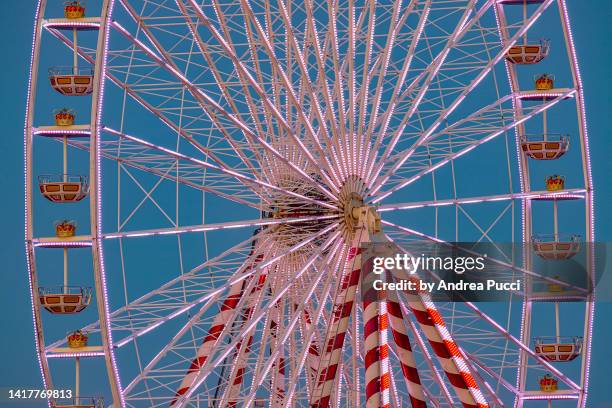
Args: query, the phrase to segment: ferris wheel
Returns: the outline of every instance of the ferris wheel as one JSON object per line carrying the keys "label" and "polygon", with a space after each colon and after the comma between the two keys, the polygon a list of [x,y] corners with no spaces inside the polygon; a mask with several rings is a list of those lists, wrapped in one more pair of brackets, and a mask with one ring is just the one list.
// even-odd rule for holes
{"label": "ferris wheel", "polygon": [[[459,407],[586,407],[594,307],[593,294],[537,272],[536,262],[556,267],[586,251],[587,271],[594,267],[588,247],[594,240],[593,193],[582,83],[565,0],[256,1],[139,0],[39,1],[36,13],[25,129],[26,246],[37,355],[50,407]],[[499,251],[487,255],[500,267],[531,279],[539,287],[509,302],[433,302],[426,294],[412,293],[393,300],[367,300],[364,244],[381,241],[399,248],[418,243],[450,244],[457,242],[486,242]],[[502,243],[525,242],[521,257],[504,252]]]}

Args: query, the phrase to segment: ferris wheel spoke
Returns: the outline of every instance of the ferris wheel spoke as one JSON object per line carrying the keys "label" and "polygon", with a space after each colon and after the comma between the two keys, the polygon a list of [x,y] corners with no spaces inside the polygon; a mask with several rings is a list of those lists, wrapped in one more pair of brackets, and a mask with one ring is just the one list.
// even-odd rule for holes
{"label": "ferris wheel spoke", "polygon": [[[189,16],[185,14],[185,17],[192,33],[196,34],[194,39],[198,47],[205,58],[207,65],[212,73],[218,87],[221,91],[227,103],[231,106],[232,112],[244,122],[238,108],[229,91],[227,84],[223,79],[220,71],[210,53],[206,52],[206,45],[197,34]],[[130,4],[123,0],[121,3],[128,12],[134,21],[136,21],[148,38],[155,46],[168,62],[173,62],[170,52],[164,50],[160,43],[156,40],[147,23],[139,16]],[[230,135],[226,135],[228,143],[232,146],[245,164],[256,174],[255,167],[251,164],[250,160],[242,150],[239,145]],[[258,135],[263,136],[263,130],[257,120],[257,116],[252,114],[253,110],[250,110],[249,114],[257,126]],[[250,145],[251,150],[258,161],[262,163],[262,158],[257,149]],[[171,65],[178,70],[176,64]]]}
{"label": "ferris wheel spoke", "polygon": [[[370,147],[375,128],[379,120],[379,113],[383,89],[385,89],[384,82],[395,41],[400,32],[400,27],[404,25],[406,20],[409,15],[415,12],[418,0],[411,0],[399,18],[400,4],[398,1],[394,7],[394,18],[391,20],[397,22],[389,25],[389,30],[383,52],[378,57],[381,61],[378,76],[378,81],[374,98],[372,105],[372,111],[368,126],[364,143],[358,144],[360,150],[359,159],[360,161],[364,155],[369,156],[371,152],[363,152],[363,144]],[[393,79],[395,82],[393,93],[389,99],[388,104],[389,108],[394,104],[396,99],[403,84],[414,55],[415,48],[419,42],[422,31],[428,15],[431,2],[426,0],[420,13],[419,22],[413,31],[413,36],[410,42],[407,58],[405,58],[399,75],[399,81],[394,74]],[[381,133],[384,133],[389,121],[391,109],[388,108],[382,117]],[[367,93],[367,89],[368,83],[366,77],[362,83],[362,93]],[[368,169],[364,166],[360,177],[365,177],[365,173]],[[371,151],[377,151],[380,146],[376,143]],[[365,121],[366,111],[362,115]]]}
{"label": "ferris wheel spoke", "polygon": [[[157,288],[110,313],[110,319],[113,330],[114,337],[118,339],[115,344],[119,347],[152,330],[162,324],[188,311],[198,304],[205,302],[208,292],[215,291],[218,281],[223,282],[243,265],[245,256],[250,252],[251,247],[256,240],[261,239],[266,242],[265,236],[260,233],[237,244],[218,255],[202,263],[188,272],[178,276]],[[93,333],[99,330],[99,323],[95,322],[83,328],[85,332]],[[49,345],[48,350],[54,349],[64,344],[67,340],[63,339]]]}
{"label": "ferris wheel spoke", "polygon": [[[109,131],[124,140],[129,141],[143,147],[143,149],[161,154],[165,157],[177,160],[209,170],[220,173],[234,179],[238,179],[243,185],[248,187],[249,191],[256,191],[255,186],[261,188],[265,191],[271,191],[303,200],[307,202],[319,205],[326,208],[335,209],[333,205],[323,201],[311,198],[306,196],[284,188],[270,184],[257,178],[239,173],[232,169],[226,168],[220,165],[201,160],[151,143],[136,137],[114,131]],[[240,190],[236,190],[225,196],[239,195]],[[201,173],[197,174],[201,184],[202,178]],[[142,157],[138,155],[133,155],[136,159]]]}
{"label": "ferris wheel spoke", "polygon": [[[158,55],[141,41],[133,36],[130,32],[117,22],[113,22],[113,27],[127,39],[133,46],[138,48],[142,53],[160,67],[172,75],[186,87],[202,110],[206,112],[216,128],[223,133],[225,139],[236,152],[238,156],[249,168],[254,169],[253,165],[244,153],[237,142],[232,136],[232,132],[228,130],[221,120],[215,112],[219,112],[224,118],[228,119],[230,123],[239,129],[245,134],[251,132],[245,121],[235,109],[233,114],[224,109],[220,104],[215,102],[213,97],[188,79],[186,75],[180,71],[171,54],[167,52],[151,33],[146,24],[142,24],[142,20],[137,20],[142,28],[144,34],[155,47],[162,55]],[[185,132],[179,132],[179,134],[203,153],[209,155],[211,154],[210,150],[206,149],[191,136]],[[224,87],[218,86],[224,96],[227,97]],[[231,104],[230,109],[236,108],[234,104]],[[127,12],[133,13],[130,7]],[[212,110],[208,107],[214,107],[215,111]]]}
{"label": "ferris wheel spoke", "polygon": [[[369,72],[369,68],[372,57],[374,37],[374,32],[376,25],[376,2],[373,0],[366,2],[368,4],[367,13],[368,18],[367,31],[365,35],[366,40],[365,51],[363,58],[362,77],[359,91],[356,96],[356,100],[353,104],[353,116],[358,116],[353,120],[355,121],[353,131],[357,135],[356,140],[357,144],[353,146],[353,161],[361,162],[363,156],[360,157],[359,153],[362,153],[362,147],[367,138],[363,134],[364,123],[367,111],[368,98],[369,94],[369,83],[370,79]],[[395,2],[394,7],[393,16],[399,9],[400,2]],[[366,170],[362,167],[359,172],[360,176]],[[348,75],[356,76],[358,72],[353,73],[351,71]],[[362,14],[366,12],[365,6]]]}
{"label": "ferris wheel spoke", "polygon": [[[330,26],[328,31],[325,35],[324,45],[320,43],[319,35],[314,14],[313,0],[309,0],[305,2],[307,30],[304,40],[302,60],[308,61],[308,52],[311,47],[314,48],[313,54],[316,60],[316,66],[318,70],[318,74],[316,79],[323,94],[323,98],[325,101],[325,118],[329,124],[329,128],[331,132],[331,137],[328,141],[329,145],[329,149],[337,168],[340,177],[345,179],[349,171],[348,166],[349,166],[345,150],[341,146],[340,141],[346,139],[343,131],[345,124],[343,101],[339,101],[338,119],[334,107],[334,102],[328,81],[329,74],[325,70],[326,60],[325,50],[327,42],[337,40],[335,34],[335,22],[331,17],[329,22]],[[339,60],[337,52],[334,52],[333,60],[334,66],[338,66]],[[333,80],[336,83],[341,80],[340,71],[334,71],[338,73]],[[328,9],[332,17],[334,12],[332,3],[328,3]],[[332,174],[339,184],[338,175],[332,172]],[[304,92],[300,89],[300,100]],[[312,46],[308,47],[308,42],[312,42]],[[316,105],[313,110],[317,108]]]}
{"label": "ferris wheel spoke", "polygon": [[[178,395],[175,403],[177,408],[185,406],[191,399],[195,390],[203,383],[211,372],[228,356],[231,351],[236,349],[237,344],[242,340],[242,336],[236,336],[229,344],[216,348],[214,357],[208,358],[204,364],[199,366],[199,370],[196,375],[189,379],[189,382],[183,385],[181,389],[182,392]],[[274,305],[291,287],[294,281],[300,278],[311,266],[316,261],[326,248],[330,246],[340,234],[340,232],[335,232],[318,248],[306,263],[295,276],[291,278],[287,284],[281,283],[282,289],[272,293],[266,305]],[[260,312],[252,316],[247,325],[243,328],[243,332],[249,332],[268,312],[267,308],[263,308]],[[277,355],[271,356],[269,365],[270,367]],[[298,322],[296,316],[292,321],[291,326]],[[287,334],[283,340],[283,343],[291,332],[287,329]],[[246,406],[250,406],[251,401],[247,401]],[[277,349],[276,354],[281,350]],[[265,267],[263,263],[261,267]],[[266,372],[271,368],[269,367]]]}
{"label": "ferris wheel spoke", "polygon": [[[495,57],[489,57],[490,48],[486,47],[487,52],[486,59],[478,61],[478,53],[475,53],[476,67],[470,67],[470,71],[473,71],[475,75],[463,76],[458,80],[461,85],[457,88],[457,79],[450,74],[449,78],[452,82],[452,87],[444,92],[452,101],[437,117],[422,134],[420,134],[412,146],[401,152],[395,163],[383,177],[377,177],[386,159],[381,161],[373,176],[379,180],[372,186],[373,194],[396,172],[415,151],[418,147],[425,143],[437,129],[454,111],[463,101],[482,81],[505,56],[507,52],[530,28],[539,18],[544,11],[552,4],[553,0],[545,0],[529,18],[524,21],[513,36],[505,41],[501,46],[496,47]],[[470,65],[464,59],[463,53],[456,62],[452,60],[447,61],[448,69],[455,69],[456,63]],[[441,76],[446,75],[443,64],[439,70],[435,72],[435,76]],[[468,43],[464,47],[474,48]],[[391,142],[391,146],[395,147],[395,143]],[[441,84],[447,83],[441,80]],[[458,89],[456,92],[450,89]],[[417,101],[422,100],[418,97]],[[439,85],[443,87],[448,85]]]}
{"label": "ferris wheel spoke", "polygon": [[[217,157],[211,150],[205,148],[192,137],[188,135],[184,130],[178,127],[172,122],[165,117],[161,111],[146,103],[146,101],[136,93],[133,91],[129,93],[144,106],[158,116],[165,123],[175,130],[193,145],[201,152],[205,154],[215,162],[233,172],[235,170],[229,166],[222,160]],[[237,144],[235,142],[230,144],[236,152],[237,151],[240,159],[246,163],[248,169],[254,174],[253,170],[255,170],[252,164],[247,160],[245,158]],[[121,87],[127,90],[129,85],[122,83],[115,77],[110,77],[113,81]],[[61,33],[57,33],[57,37],[62,36],[66,45],[70,46],[71,42]],[[228,133],[222,128],[221,131],[225,131],[226,140],[232,140]],[[130,34],[123,28],[123,34],[130,36]],[[145,47],[143,43],[138,43],[143,47]],[[110,67],[108,71],[112,71],[112,67]],[[226,199],[232,195],[226,195]],[[86,54],[82,53],[82,56],[87,56]],[[153,172],[159,174],[159,172],[151,171]],[[138,166],[142,168],[144,166]]]}
{"label": "ferris wheel spoke", "polygon": [[[246,304],[262,294],[262,282],[267,278],[268,268],[258,268],[259,272],[243,281],[230,286],[227,295],[219,307],[220,312],[214,316],[212,322],[203,318],[203,313],[207,310],[201,310],[186,323],[172,339],[169,343],[164,346],[146,366],[142,373],[133,380],[126,389],[126,393],[130,393],[134,396],[139,393],[137,386],[151,381],[162,382],[169,391],[168,402],[173,405],[172,395],[176,389],[176,382],[180,380],[184,383],[186,378],[184,372],[179,369],[173,369],[172,377],[165,374],[168,368],[175,367],[180,364],[191,362],[191,367],[186,375],[192,377],[196,371],[192,368],[198,366],[209,357],[212,346],[216,343],[222,342],[227,335],[234,336],[233,331],[235,323],[245,316],[241,313]],[[196,325],[209,327],[202,346],[198,349],[192,338],[182,339]],[[237,271],[237,275],[242,275],[245,271],[252,270],[263,257],[259,255],[256,256],[252,253],[241,269]],[[197,358],[193,360],[192,353],[194,349],[198,350]],[[170,356],[174,359],[170,363],[162,361]],[[255,296],[244,296],[245,292]],[[212,303],[207,302],[203,309]]]}
{"label": "ferris wheel spoke", "polygon": [[[253,371],[254,376],[258,371],[257,367],[261,365],[263,355],[265,352],[267,341],[270,341],[270,348],[274,347],[274,340],[279,328],[282,323],[279,319],[280,315],[276,314],[281,300],[277,300],[273,305],[271,310],[268,308],[269,313],[264,331],[260,333],[262,337],[260,342],[250,343],[252,340],[253,332],[249,338],[249,343],[255,348],[249,347],[239,360],[243,361],[247,358],[247,354],[258,354],[258,358]],[[240,390],[240,386],[244,381],[244,376],[248,374],[241,364],[233,364],[231,369],[232,373],[229,378],[228,385],[223,394],[221,402],[221,406],[225,406],[223,402],[231,398],[230,404],[239,404],[244,405],[244,397],[239,396]],[[285,369],[285,365],[282,361],[282,357],[276,357],[273,360],[277,370],[267,378],[270,378],[270,393],[273,399],[283,391],[279,383],[274,383],[278,378],[280,371]],[[282,264],[279,264],[279,271],[288,271],[289,264],[286,259]],[[275,293],[278,283],[277,279],[277,283],[272,285],[271,292]],[[235,379],[234,373],[240,376]],[[244,343],[242,342],[238,347],[242,347]],[[256,347],[259,347],[259,353],[257,353]]]}
{"label": "ferris wheel spoke", "polygon": [[[176,3],[184,14],[184,18],[188,25],[192,36],[197,44],[201,54],[203,55],[212,71],[218,87],[223,91],[225,98],[231,106],[235,115],[240,116],[240,113],[228,86],[226,81],[222,78],[222,74],[215,61],[209,46],[202,38],[194,21],[186,12],[185,5],[181,2],[177,1]],[[260,139],[265,139],[265,131],[262,123],[257,113],[259,109],[252,97],[245,82],[241,81],[244,96],[246,100],[248,108],[248,114],[253,121]],[[268,129],[273,129],[273,125],[268,114],[266,118]],[[266,170],[267,176],[272,179],[275,177],[274,173],[269,171],[265,166],[261,167]],[[252,150],[256,152],[258,151],[251,138],[248,139]],[[263,155],[258,155],[258,160],[261,164],[264,160]],[[272,164],[276,168],[276,158],[273,157]],[[263,83],[263,78],[260,77],[258,82]],[[233,60],[232,60],[233,67],[237,66]],[[233,47],[230,41],[229,46]]]}
{"label": "ferris wheel spoke", "polygon": [[[108,128],[104,128],[105,133],[116,136],[117,140],[101,141],[101,156],[107,159],[119,162],[125,168],[130,167],[166,180],[170,180],[192,188],[208,192],[225,199],[258,209],[262,208],[260,202],[267,197],[261,197],[259,192],[253,191],[253,187],[245,189],[246,183],[237,182],[235,176],[224,175],[210,166],[201,164],[207,162],[192,158],[188,156],[121,133]],[[68,141],[69,146],[83,150],[90,150],[88,141],[73,139]],[[234,170],[225,169],[226,174]],[[209,179],[204,183],[205,175]]]}
{"label": "ferris wheel spoke", "polygon": [[[113,27],[155,63],[173,76],[189,89],[194,98],[202,109],[206,112],[216,128],[222,133],[231,146],[241,153],[241,158],[246,157],[242,153],[238,142],[231,136],[233,132],[230,130],[229,126],[234,127],[249,139],[259,141],[264,149],[268,150],[277,157],[282,159],[284,158],[266,142],[263,140],[262,136],[253,132],[237,110],[234,103],[230,103],[230,108],[234,113],[228,111],[200,86],[197,86],[192,82],[172,64],[172,60],[171,56],[163,57],[157,55],[141,41],[133,37],[131,33],[118,23],[116,21]],[[225,91],[225,87],[217,83],[217,87]],[[221,120],[226,119],[227,125]],[[233,102],[232,97],[227,100]],[[228,92],[222,92],[226,96]],[[255,148],[251,149],[256,152]]]}
{"label": "ferris wheel spoke", "polygon": [[[330,290],[334,277],[332,265],[339,266],[345,252],[342,248],[343,246],[341,242],[337,242],[325,257],[320,264],[320,268],[313,267],[316,273],[304,291],[302,295],[298,297],[293,309],[293,313],[283,332],[279,332],[276,337],[280,344],[284,344],[291,333],[292,329],[303,317],[308,308],[309,301],[315,297],[316,288],[323,277],[326,270],[328,271],[326,280],[321,291],[325,299]],[[285,406],[289,405],[294,395],[300,375],[310,375],[303,370],[307,352],[312,353],[312,343],[317,326],[318,320],[321,316],[325,302],[321,301],[315,313],[308,332],[303,335],[304,341],[301,349],[299,353],[298,365],[293,372],[289,380],[286,393],[280,399],[284,396],[284,401],[279,401],[278,406]],[[254,380],[248,396],[246,397],[247,405],[254,400],[256,394],[258,389],[262,384],[280,351],[279,347],[277,349],[270,357],[267,364],[258,364],[258,368],[255,372]],[[334,257],[336,261],[331,261]]]}
{"label": "ferris wheel spoke", "polygon": [[383,132],[379,132],[375,144],[375,148],[368,159],[368,169],[374,169],[373,176],[369,182],[372,183],[379,173],[381,164],[385,162],[394,149],[408,122],[417,109],[429,88],[433,79],[444,63],[447,56],[459,40],[480,18],[490,6],[492,2],[488,2],[468,21],[476,1],[470,0],[469,4],[465,6],[462,16],[454,31],[448,38],[444,47],[431,62],[408,86],[401,94],[397,104],[390,105],[391,111],[396,111],[398,107],[406,98],[410,99],[410,107],[403,116],[397,129],[392,129],[392,136],[379,160],[379,166],[373,167],[380,147],[383,140]]}
{"label": "ferris wheel spoke", "polygon": [[[307,94],[309,98],[311,112],[306,120],[300,103],[294,106],[301,122],[309,134],[313,134],[315,146],[325,159],[327,166],[327,170],[338,187],[341,182],[338,176],[337,171],[342,176],[346,176],[346,160],[338,160],[337,153],[342,157],[343,149],[337,144],[341,131],[337,129],[336,117],[327,80],[328,73],[324,68],[323,54],[320,44],[311,1],[305,2],[305,10],[306,14],[303,45],[301,50],[296,37],[297,33],[292,23],[292,17],[289,13],[286,5],[279,1],[279,12],[283,21],[284,31],[290,49],[300,72],[300,85],[299,98],[296,98],[291,89],[287,89],[288,96],[294,105]],[[323,152],[323,146],[310,128],[310,124],[314,118],[319,125],[319,130],[326,146],[336,154],[329,155]],[[323,94],[321,98],[325,103],[325,110],[322,105],[308,74],[316,69],[317,74],[315,80]],[[309,70],[307,62],[308,51],[314,47],[313,55],[316,61],[316,66]],[[282,68],[278,69],[274,68],[279,72],[281,80],[287,86],[285,78],[289,78]],[[272,61],[278,58],[272,54],[273,50],[267,45]],[[254,16],[254,24],[258,26]]]}
{"label": "ferris wheel spoke", "polygon": [[555,197],[560,198],[571,197],[582,198],[587,190],[583,188],[576,188],[564,190],[560,192],[552,192],[547,190],[543,191],[531,191],[523,193],[509,193],[505,194],[451,199],[401,203],[383,204],[378,207],[378,211],[382,213],[387,212],[391,212],[399,210],[407,210],[431,207],[441,207],[457,205],[464,205],[517,200],[548,199]]}
{"label": "ferris wheel spoke", "polygon": [[[215,288],[214,294],[222,293],[224,291],[232,287],[236,288],[242,282],[250,282],[248,287],[242,292],[244,293],[249,292],[251,288],[257,287],[258,293],[263,293],[263,287],[254,286],[257,281],[259,276],[266,276],[267,272],[262,272],[275,265],[286,256],[303,247],[307,243],[317,238],[317,236],[324,235],[333,229],[330,227],[320,233],[316,236],[312,236],[304,241],[297,244],[279,254],[271,255],[271,259],[266,259],[262,256],[266,251],[268,241],[265,241],[258,245],[258,249],[250,254],[251,259],[256,259],[257,267],[248,267],[249,262],[243,264],[241,269],[233,276],[239,276],[236,278],[227,280],[224,285]],[[148,370],[151,376],[161,375],[160,381],[164,376],[163,372],[159,371],[156,375],[155,371],[164,370],[162,369],[154,369],[153,366],[161,364],[160,359],[168,353],[168,350],[162,350],[158,355],[154,362],[151,363]],[[223,330],[221,334],[215,335],[215,341],[226,336],[229,330],[230,330],[227,321],[223,325]],[[232,310],[240,310],[247,298],[243,296],[238,304]],[[177,337],[174,342],[168,346],[171,350],[174,346],[179,347],[179,340]],[[172,381],[175,381],[184,377],[184,371],[179,377],[174,376]],[[270,303],[277,301],[282,294],[282,293],[276,296]],[[138,379],[133,382],[132,389],[135,387],[136,383],[143,379]],[[254,319],[249,320],[249,326],[252,327]],[[188,324],[194,324],[196,319],[192,319]],[[207,322],[200,322],[199,325],[207,325]],[[265,310],[258,314],[258,320]],[[328,239],[329,240],[339,234],[337,233]],[[216,368],[222,361],[217,361]],[[174,367],[175,363],[167,363]],[[209,298],[211,296],[206,294],[205,298]],[[324,249],[319,249],[317,253],[321,252]],[[314,256],[312,260],[317,259]],[[183,392],[185,392],[185,388],[183,387]],[[175,387],[172,392],[176,391]],[[186,330],[181,332],[186,333]],[[259,253],[261,255],[255,255]],[[234,317],[238,317],[235,314]]]}
{"label": "ferris wheel spoke", "polygon": [[[257,141],[262,148],[267,151],[305,179],[309,180],[311,183],[330,197],[334,195],[318,183],[315,182],[309,174],[288,160],[271,145],[257,134],[251,131],[250,127],[234,114],[231,113],[218,103],[201,87],[197,87],[171,65],[163,59],[155,54],[150,48],[134,37],[124,28],[118,22],[114,22],[113,27],[142,51],[157,64],[164,69],[170,74],[175,76],[182,84],[188,88],[196,100],[213,122],[216,128],[224,134],[226,138],[231,138],[228,126],[234,127],[245,135],[249,139]],[[227,125],[223,124],[221,117],[229,122]]]}
{"label": "ferris wheel spoke", "polygon": [[[267,97],[265,92],[250,74],[242,62],[236,57],[227,43],[228,39],[223,37],[212,24],[194,0],[188,0],[197,17],[208,29],[232,60],[236,68],[256,92],[269,110],[285,130],[293,142],[299,147],[301,152],[317,170],[322,164],[331,175],[331,167],[315,132],[299,104],[293,88],[273,50],[272,46],[248,3],[241,2],[246,22],[251,21],[260,40],[276,69],[279,73],[288,96],[296,106],[297,112],[314,146],[319,154],[320,160],[315,158],[303,142],[295,133]],[[337,188],[337,184],[330,179],[326,172],[320,172],[321,177],[331,186]],[[326,195],[333,197],[333,194],[322,186],[320,187]],[[223,15],[221,8],[217,8],[217,12]],[[291,38],[291,31],[286,34]],[[308,180],[309,175],[304,174]]]}
{"label": "ferris wheel spoke", "polygon": [[[387,168],[394,176],[387,179],[385,184],[392,187],[377,194],[373,201],[377,203],[394,193],[466,154],[481,145],[519,126],[554,107],[560,102],[575,95],[575,90],[567,89],[558,94],[551,95],[551,98],[525,107],[521,117],[516,117],[512,115],[513,108],[512,103],[515,98],[522,98],[523,94],[506,95],[497,101],[478,110],[469,116],[450,125],[431,136],[429,140],[420,146],[411,148],[413,153],[400,167],[391,164],[401,159],[402,154],[394,155]],[[447,137],[451,137],[452,147],[448,143]],[[513,118],[507,121],[504,117]]]}
{"label": "ferris wheel spoke", "polygon": [[323,215],[319,216],[315,216],[291,218],[253,219],[255,220],[233,221],[227,222],[173,227],[143,230],[110,232],[103,235],[104,239],[129,238],[155,236],[177,235],[188,233],[200,233],[212,231],[268,226],[297,224],[315,221],[330,221],[338,218],[338,215]]}
{"label": "ferris wheel spoke", "polygon": [[[241,406],[249,406],[244,404],[243,398],[240,394],[240,390],[243,383],[246,372],[248,354],[255,354],[255,350],[251,353],[251,347],[255,333],[252,330],[249,335],[247,343],[243,342],[239,343],[237,348],[231,361],[236,361],[231,367],[231,372],[228,378],[228,384],[222,396],[221,401],[219,406],[225,406],[229,399],[230,406],[235,406],[242,402]],[[284,346],[278,344],[277,338],[279,330],[282,324],[283,315],[280,309],[286,302],[286,298],[279,300],[268,307],[268,315],[267,320],[264,324],[264,329],[261,333],[262,338],[259,344],[259,357],[263,356],[267,347],[271,355],[275,349]],[[286,365],[283,351],[281,351],[281,356],[273,358],[275,371],[269,376],[270,400],[273,404],[276,404],[280,395],[284,394],[284,387],[280,382],[280,375],[284,373]],[[286,261],[279,265],[279,270],[284,271],[289,271],[289,262]],[[274,293],[278,285],[278,278],[271,286],[271,292]],[[255,378],[258,372],[257,365],[253,371],[253,377]]]}

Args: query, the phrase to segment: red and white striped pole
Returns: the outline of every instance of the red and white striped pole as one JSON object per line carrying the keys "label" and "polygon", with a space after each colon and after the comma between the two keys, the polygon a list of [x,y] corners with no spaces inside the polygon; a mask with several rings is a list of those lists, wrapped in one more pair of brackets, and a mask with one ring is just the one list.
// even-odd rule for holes
{"label": "red and white striped pole", "polygon": [[393,300],[387,300],[387,312],[395,345],[397,346],[396,351],[401,364],[402,373],[406,381],[412,407],[415,408],[426,408],[427,406],[416,363],[404,322],[404,317],[399,303]]}
{"label": "red and white striped pole", "polygon": [[[381,407],[388,408],[382,398],[382,367],[381,360],[384,352],[386,360],[388,357],[386,339],[381,336],[382,327],[381,312],[379,298],[380,293],[373,288],[373,281],[378,277],[371,271],[371,267],[362,269],[362,277],[364,290],[362,294],[363,320],[364,346],[365,382],[366,408],[377,408]],[[387,373],[386,390],[388,405],[388,371]]]}
{"label": "red and white striped pole", "polygon": [[[175,395],[175,398],[171,401],[170,406],[174,405],[180,396],[186,393],[209,357],[211,352],[216,344],[220,335],[231,318],[235,314],[235,309],[243,295],[243,288],[248,280],[230,286],[228,295],[223,302],[220,308],[220,312],[215,316],[214,320],[205,337],[202,344],[198,350],[196,356],[192,362]],[[245,272],[256,266],[263,258],[263,253],[256,256],[252,264],[245,268]]]}
{"label": "red and white striped pole", "polygon": [[359,282],[361,262],[360,238],[362,234],[367,235],[367,231],[361,229],[356,232],[355,237],[348,255],[347,262],[350,270],[345,270],[334,301],[332,317],[328,325],[328,331],[321,356],[316,384],[311,400],[311,408],[328,408],[331,404],[332,389],[334,385],[340,362],[345,337],[354,303],[357,286]]}
{"label": "red and white striped pole", "polygon": [[464,408],[488,408],[489,406],[484,397],[468,366],[460,352],[459,348],[447,328],[441,315],[427,293],[419,293],[418,295],[408,294],[408,303],[415,317],[428,340],[455,392]]}

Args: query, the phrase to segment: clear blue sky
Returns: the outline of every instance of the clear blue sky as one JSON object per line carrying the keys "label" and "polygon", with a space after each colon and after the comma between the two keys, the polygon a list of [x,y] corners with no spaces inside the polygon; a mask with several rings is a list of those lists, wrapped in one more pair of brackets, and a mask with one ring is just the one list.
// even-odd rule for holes
{"label": "clear blue sky", "polygon": [[[34,350],[30,305],[25,264],[23,237],[23,129],[27,79],[35,2],[31,0],[6,2],[1,15],[0,31],[2,40],[2,99],[0,103],[3,131],[0,135],[0,151],[2,158],[0,175],[1,207],[3,211],[0,245],[1,263],[0,306],[2,323],[0,341],[2,360],[0,371],[0,388],[21,387],[38,388],[41,382]],[[612,241],[612,214],[610,203],[612,199],[612,166],[610,157],[612,152],[612,91],[610,75],[612,63],[612,4],[606,0],[579,1],[568,0],[583,76],[591,141],[597,220],[596,232],[598,241]],[[610,388],[610,368],[612,364],[612,349],[609,345],[612,334],[610,319],[612,315],[612,303],[599,303],[596,312],[590,398],[589,407],[599,408],[612,407],[612,398]]]}

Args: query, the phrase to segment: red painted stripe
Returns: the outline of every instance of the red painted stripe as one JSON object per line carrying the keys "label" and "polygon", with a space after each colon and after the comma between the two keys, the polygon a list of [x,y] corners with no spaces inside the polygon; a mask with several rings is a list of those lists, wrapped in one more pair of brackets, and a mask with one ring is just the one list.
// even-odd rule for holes
{"label": "red painted stripe", "polygon": [[376,331],[378,331],[378,317],[376,314],[375,316],[369,319],[364,325],[364,337],[366,338]]}
{"label": "red painted stripe", "polygon": [[239,293],[237,294],[231,295],[227,297],[220,308],[221,312],[234,309],[238,303],[242,294],[243,293]]}
{"label": "red painted stripe", "polygon": [[350,286],[354,286],[358,284],[358,282],[361,270],[359,269],[354,269],[350,274],[346,275],[342,283],[341,288],[341,289],[345,290],[346,289]]}
{"label": "red painted stripe", "polygon": [[417,384],[421,384],[420,379],[417,368],[413,367],[411,367],[405,364],[401,364],[402,371],[404,375],[409,381]]}
{"label": "red painted stripe", "polygon": [[406,334],[400,332],[392,328],[392,332],[393,338],[396,344],[403,349],[410,351],[412,351],[409,338]]}
{"label": "red painted stripe", "polygon": [[431,346],[434,351],[438,357],[440,357],[448,359],[452,357],[448,349],[444,343],[438,342],[431,340],[429,340]]}
{"label": "red painted stripe", "polygon": [[437,309],[427,308],[427,311],[431,317],[434,323],[441,326],[445,326],[444,320]]}
{"label": "red painted stripe", "polygon": [[348,260],[350,260],[352,259],[363,252],[363,249],[361,248],[353,247],[349,249]]}
{"label": "red painted stripe", "polygon": [[462,372],[462,375],[463,379],[468,387],[471,388],[478,388],[478,385],[474,378],[470,373],[466,372]]}
{"label": "red painted stripe", "polygon": [[449,351],[453,356],[462,358],[462,356],[457,345],[454,341],[444,340],[444,342]]}
{"label": "red painted stripe", "polygon": [[455,387],[464,389],[468,389],[467,385],[462,375],[448,372],[446,372],[446,374],[451,384]]}
{"label": "red painted stripe", "polygon": [[237,373],[234,381],[234,385],[237,385],[242,383],[242,381],[245,369],[246,368],[242,367],[237,370]]}
{"label": "red painted stripe", "polygon": [[377,377],[373,379],[366,385],[366,400],[367,400],[372,396],[380,391],[379,377]]}
{"label": "red painted stripe", "polygon": [[325,396],[313,404],[311,404],[311,408],[328,408],[330,404],[330,396]]}
{"label": "red painted stripe", "polygon": [[343,346],[344,339],[346,333],[344,332],[336,335],[334,338],[330,339],[330,340],[327,346],[326,350],[328,353],[340,348]]}
{"label": "red painted stripe", "polygon": [[376,363],[380,360],[378,347],[376,347],[366,352],[364,360],[365,369],[367,370],[372,364]]}
{"label": "red painted stripe", "polygon": [[352,310],[353,305],[353,301],[348,301],[338,308],[337,307],[334,311],[333,317],[334,321],[340,320],[341,318],[348,317],[350,314]]}
{"label": "red painted stripe", "polygon": [[388,344],[382,344],[380,347],[380,356],[381,360],[389,357],[389,349]]}
{"label": "red painted stripe", "polygon": [[327,381],[332,380],[334,379],[337,371],[338,365],[339,364],[334,364],[329,366],[328,366],[321,374],[319,381],[320,384]]}
{"label": "red painted stripe", "polygon": [[279,373],[284,375],[285,373],[285,367],[286,365],[285,360],[284,358],[280,358],[279,361],[279,369],[278,371]]}
{"label": "red painted stripe", "polygon": [[413,313],[419,323],[431,326],[435,326],[429,314],[425,311],[418,310],[414,308],[412,308]]}
{"label": "red painted stripe", "polygon": [[403,319],[403,314],[400,306],[398,302],[391,301],[387,301],[387,312],[393,316],[399,319]]}
{"label": "red painted stripe", "polygon": [[379,321],[380,329],[382,331],[387,329],[389,325],[388,317],[386,313],[381,315]]}
{"label": "red painted stripe", "polygon": [[389,373],[385,373],[380,377],[381,389],[383,391],[390,388],[390,375]]}
{"label": "red painted stripe", "polygon": [[185,387],[181,388],[176,392],[175,397],[170,403],[169,405],[171,406],[175,404],[180,396],[184,394],[190,388],[188,387]]}
{"label": "red painted stripe", "polygon": [[413,408],[427,408],[427,404],[423,401],[418,399],[411,396],[410,395],[410,399],[412,407]]}
{"label": "red painted stripe", "polygon": [[199,371],[201,367],[205,364],[207,357],[208,356],[200,356],[193,360],[193,361],[191,365],[188,370],[188,373],[193,373],[191,372]]}

